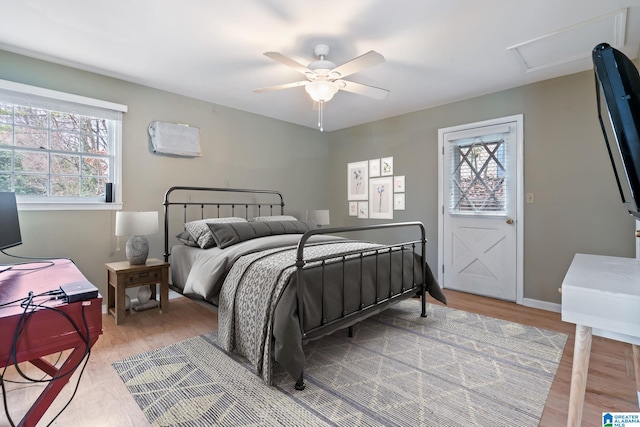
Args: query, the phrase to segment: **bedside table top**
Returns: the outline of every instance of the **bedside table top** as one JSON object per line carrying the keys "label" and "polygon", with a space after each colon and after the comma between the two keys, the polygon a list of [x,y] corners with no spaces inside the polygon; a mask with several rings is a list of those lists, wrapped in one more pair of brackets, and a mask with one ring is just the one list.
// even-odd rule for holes
{"label": "bedside table top", "polygon": [[107,268],[113,271],[130,270],[142,269],[146,269],[150,267],[160,267],[169,266],[169,263],[155,258],[148,258],[145,264],[136,265],[132,265],[127,261],[114,262],[104,264]]}

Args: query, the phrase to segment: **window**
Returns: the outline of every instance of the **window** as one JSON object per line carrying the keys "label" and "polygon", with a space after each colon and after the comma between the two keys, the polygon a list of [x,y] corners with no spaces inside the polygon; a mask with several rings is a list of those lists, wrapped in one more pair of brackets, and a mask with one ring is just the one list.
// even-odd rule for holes
{"label": "window", "polygon": [[453,214],[460,213],[481,213],[504,214],[506,202],[505,195],[506,143],[504,134],[497,134],[456,140],[451,145],[451,184],[451,191],[449,212]]}
{"label": "window", "polygon": [[122,113],[127,111],[127,106],[0,80],[0,191],[15,191],[20,204],[42,209],[100,208],[105,206],[105,184],[111,181],[116,189],[120,189]]}

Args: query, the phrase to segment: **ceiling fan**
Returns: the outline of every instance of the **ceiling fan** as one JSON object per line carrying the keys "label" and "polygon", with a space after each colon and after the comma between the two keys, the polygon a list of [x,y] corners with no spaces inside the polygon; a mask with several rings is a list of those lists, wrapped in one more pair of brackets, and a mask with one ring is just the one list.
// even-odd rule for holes
{"label": "ceiling fan", "polygon": [[264,55],[293,69],[305,75],[307,80],[267,87],[254,90],[255,94],[296,87],[303,86],[314,102],[319,102],[319,120],[318,125],[322,131],[323,104],[331,99],[340,90],[377,99],[383,99],[389,94],[388,90],[372,86],[345,80],[342,79],[363,69],[385,62],[384,56],[372,50],[339,66],[325,58],[330,52],[329,45],[319,44],[314,48],[314,54],[319,59],[306,66],[278,52],[265,52]]}

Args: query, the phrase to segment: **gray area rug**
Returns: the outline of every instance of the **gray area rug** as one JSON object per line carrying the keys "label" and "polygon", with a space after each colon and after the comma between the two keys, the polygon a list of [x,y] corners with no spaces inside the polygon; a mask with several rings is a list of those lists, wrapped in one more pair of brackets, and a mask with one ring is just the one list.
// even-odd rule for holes
{"label": "gray area rug", "polygon": [[274,387],[266,386],[239,357],[230,357],[217,346],[215,332],[112,363],[151,424],[155,426],[316,426],[333,425],[358,426],[537,426],[567,338],[563,334],[429,304],[427,318],[420,318],[418,300],[408,300],[400,303],[382,313],[356,325],[352,339],[343,331],[306,345],[307,367],[305,372],[306,390],[297,392],[293,387],[294,381],[276,367]]}

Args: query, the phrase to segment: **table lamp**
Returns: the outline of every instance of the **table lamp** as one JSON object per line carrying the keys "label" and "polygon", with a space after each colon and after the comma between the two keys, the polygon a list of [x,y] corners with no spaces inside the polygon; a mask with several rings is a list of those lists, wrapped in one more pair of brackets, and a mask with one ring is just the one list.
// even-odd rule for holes
{"label": "table lamp", "polygon": [[330,210],[306,210],[306,219],[315,223],[320,227],[324,225],[330,225]]}
{"label": "table lamp", "polygon": [[126,249],[125,253],[130,264],[135,265],[145,264],[149,253],[149,246],[147,238],[144,236],[158,233],[158,215],[157,211],[141,212],[127,212],[121,211],[116,213],[115,236],[129,236],[126,245]]}

